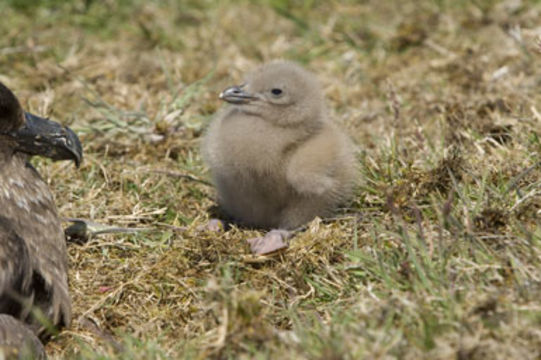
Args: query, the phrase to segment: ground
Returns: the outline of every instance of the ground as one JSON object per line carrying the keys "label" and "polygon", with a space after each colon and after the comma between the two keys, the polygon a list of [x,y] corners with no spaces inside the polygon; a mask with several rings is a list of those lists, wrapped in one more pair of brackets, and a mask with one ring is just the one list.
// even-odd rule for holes
{"label": "ground", "polygon": [[[5,0],[0,5],[0,79],[13,89],[27,109],[72,126],[84,143],[85,159],[79,171],[68,163],[33,160],[54,193],[61,217],[88,219],[103,225],[145,229],[140,231],[96,234],[86,241],[69,239],[70,285],[74,312],[73,323],[47,344],[49,358],[110,359],[266,358],[345,359],[538,359],[541,355],[541,244],[540,214],[541,48],[536,39],[540,34],[541,2],[522,0],[268,1],[179,1]],[[216,195],[198,150],[202,133],[221,103],[217,96],[224,87],[241,82],[243,74],[276,57],[298,61],[316,74],[323,85],[331,115],[358,143],[359,185],[355,196],[331,219],[317,219],[293,239],[289,251],[266,259],[251,257],[245,239],[257,235],[256,230],[234,228],[219,234],[199,229],[212,216]]]}

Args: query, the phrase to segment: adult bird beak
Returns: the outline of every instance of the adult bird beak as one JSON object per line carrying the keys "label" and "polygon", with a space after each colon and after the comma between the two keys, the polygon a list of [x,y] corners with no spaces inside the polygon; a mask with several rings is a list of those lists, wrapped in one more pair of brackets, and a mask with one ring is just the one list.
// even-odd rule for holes
{"label": "adult bird beak", "polygon": [[8,134],[17,142],[16,150],[30,155],[36,155],[48,157],[54,160],[73,160],[78,168],[82,160],[82,147],[79,139],[75,133],[69,128],[63,126],[56,122],[25,112],[26,125]]}
{"label": "adult bird beak", "polygon": [[242,89],[243,85],[239,86],[235,85],[227,88],[219,94],[219,98],[230,103],[235,104],[246,104],[258,98],[253,95],[248,93]]}

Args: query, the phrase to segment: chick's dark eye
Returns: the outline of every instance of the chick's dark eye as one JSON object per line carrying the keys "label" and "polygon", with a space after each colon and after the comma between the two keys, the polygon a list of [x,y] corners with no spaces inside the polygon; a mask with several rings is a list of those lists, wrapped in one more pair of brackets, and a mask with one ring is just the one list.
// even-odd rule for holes
{"label": "chick's dark eye", "polygon": [[275,95],[280,95],[282,94],[282,90],[277,88],[273,88],[271,91],[272,94]]}

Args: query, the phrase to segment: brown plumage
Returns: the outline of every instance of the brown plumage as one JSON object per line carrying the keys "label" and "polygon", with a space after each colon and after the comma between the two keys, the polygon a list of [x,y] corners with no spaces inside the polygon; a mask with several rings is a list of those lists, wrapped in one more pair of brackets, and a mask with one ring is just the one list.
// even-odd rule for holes
{"label": "brown plumage", "polygon": [[43,345],[33,332],[29,328],[26,324],[10,315],[0,314],[0,359],[34,359],[38,360],[47,359]]}
{"label": "brown plumage", "polygon": [[221,94],[221,98],[232,104],[218,113],[213,120],[203,141],[203,155],[210,168],[218,193],[218,203],[233,219],[248,226],[263,228],[294,229],[318,216],[323,217],[330,215],[337,206],[351,195],[356,175],[354,147],[349,138],[332,123],[325,108],[323,95],[319,84],[313,75],[294,63],[282,61],[275,61],[263,66],[247,77],[243,85],[230,87]]}
{"label": "brown plumage", "polygon": [[[38,321],[33,314],[37,312],[42,314],[50,324],[59,327],[69,325],[71,316],[71,303],[68,291],[67,268],[67,255],[64,236],[53,197],[47,185],[36,171],[28,162],[29,155],[44,155],[55,160],[72,159],[78,164],[82,155],[81,145],[76,135],[69,129],[49,120],[24,112],[15,96],[7,87],[0,83],[0,313],[4,314],[0,323],[0,346],[7,345],[17,348],[14,339],[26,339],[28,334],[32,333],[44,339],[50,335],[42,321]],[[8,323],[14,326],[6,328]],[[13,319],[6,316],[11,315]]]}

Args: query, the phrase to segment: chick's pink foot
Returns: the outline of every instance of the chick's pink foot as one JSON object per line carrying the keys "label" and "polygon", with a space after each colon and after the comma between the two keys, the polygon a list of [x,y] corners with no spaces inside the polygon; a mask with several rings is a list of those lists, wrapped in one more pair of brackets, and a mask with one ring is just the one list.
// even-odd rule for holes
{"label": "chick's pink foot", "polygon": [[247,241],[250,245],[251,250],[253,254],[258,255],[265,255],[277,252],[281,250],[286,249],[289,245],[288,240],[291,236],[290,232],[286,230],[275,229],[268,232],[263,237],[259,237],[247,239]]}

